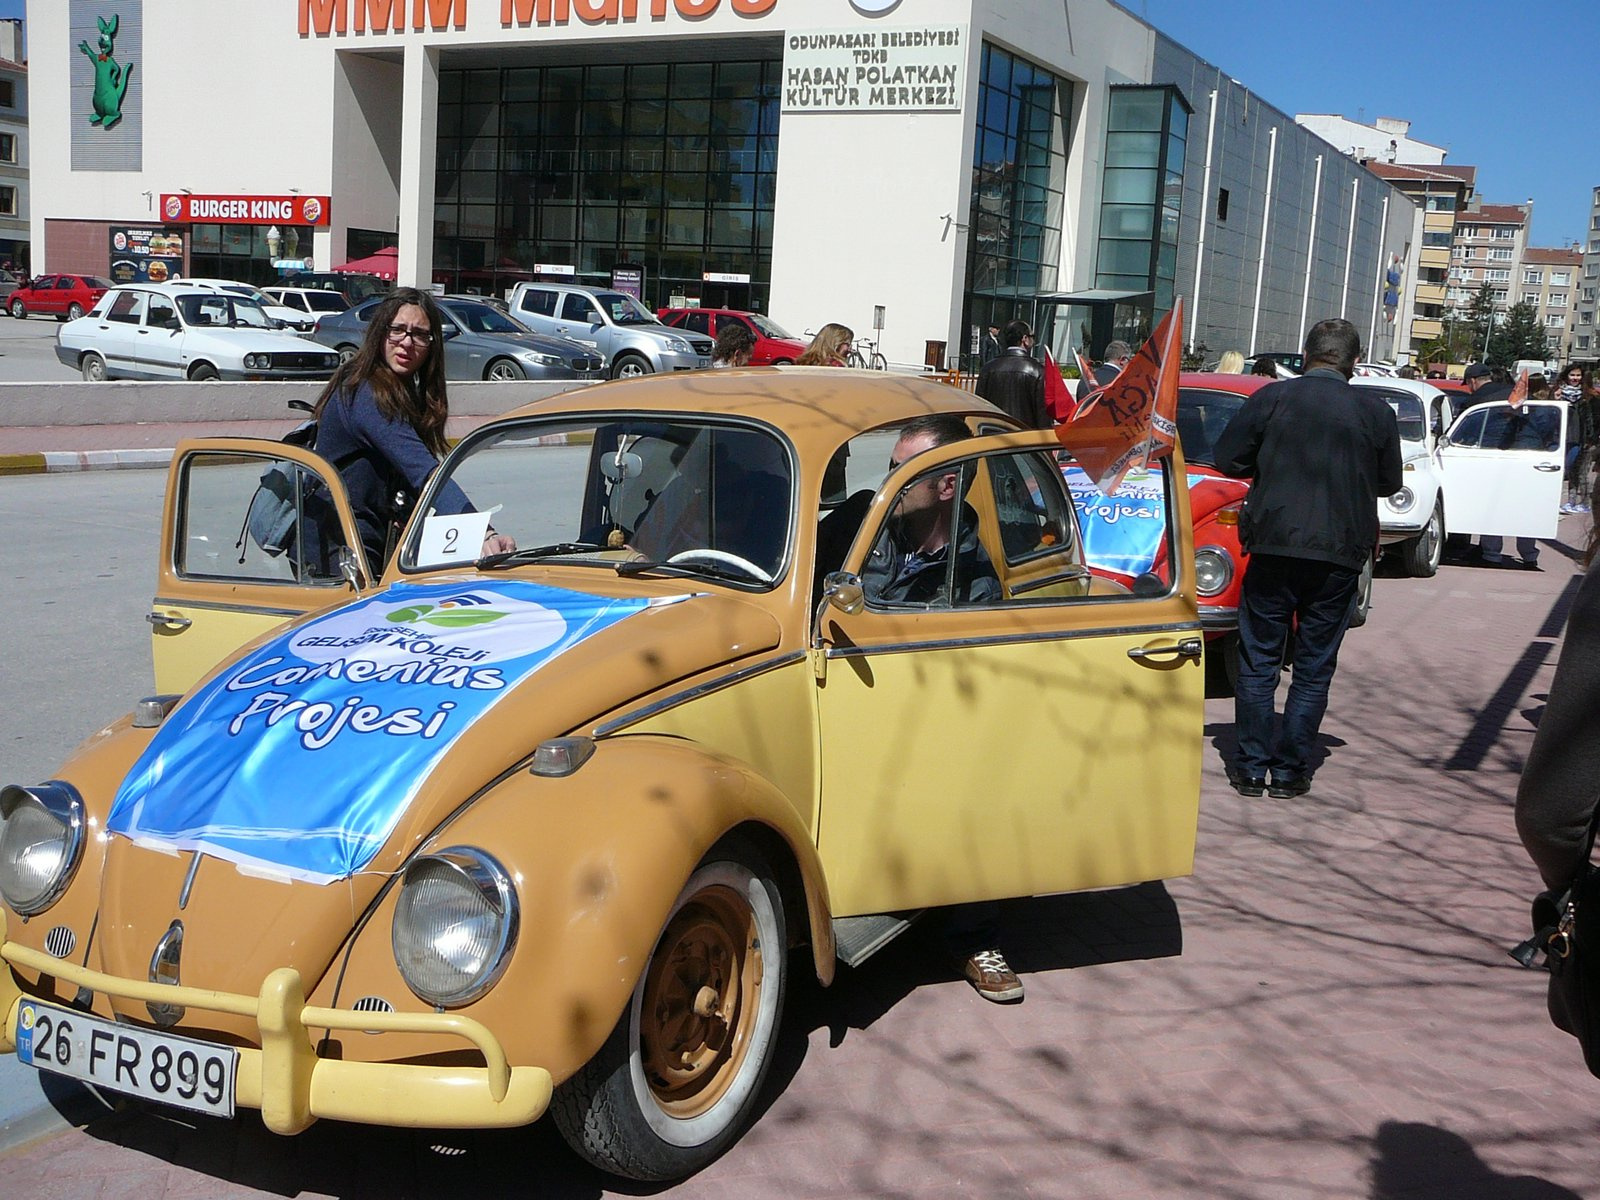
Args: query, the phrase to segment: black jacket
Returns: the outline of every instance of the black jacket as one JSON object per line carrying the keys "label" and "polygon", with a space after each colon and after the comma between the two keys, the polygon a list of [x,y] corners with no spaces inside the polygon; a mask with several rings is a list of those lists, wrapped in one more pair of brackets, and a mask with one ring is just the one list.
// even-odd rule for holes
{"label": "black jacket", "polygon": [[1600,560],[1598,556],[1581,581],[1569,616],[1560,657],[1518,787],[1515,811],[1517,831],[1548,888],[1562,888],[1570,883],[1580,863],[1583,843],[1600,791],[1600,727],[1594,718],[1600,710]]}
{"label": "black jacket", "polygon": [[[931,604],[946,599],[945,587],[949,562],[949,545],[930,557],[913,553],[899,542],[895,523],[891,521],[868,557],[861,577],[867,598],[887,604]],[[972,605],[996,603],[1003,597],[994,567],[977,536],[977,517],[969,505],[961,504],[959,539],[956,549],[954,605]]]}
{"label": "black jacket", "polygon": [[1398,492],[1402,485],[1402,458],[1396,416],[1377,394],[1352,387],[1338,372],[1317,368],[1298,378],[1271,383],[1251,395],[1214,444],[1216,466],[1223,473],[1253,480],[1240,529],[1248,552],[1326,561],[1359,569],[1374,550],[1379,530],[1375,499]]}
{"label": "black jacket", "polygon": [[1044,402],[1044,365],[1033,358],[1020,346],[1007,348],[983,366],[976,384],[976,394],[998,407],[1029,428],[1050,429],[1056,425]]}

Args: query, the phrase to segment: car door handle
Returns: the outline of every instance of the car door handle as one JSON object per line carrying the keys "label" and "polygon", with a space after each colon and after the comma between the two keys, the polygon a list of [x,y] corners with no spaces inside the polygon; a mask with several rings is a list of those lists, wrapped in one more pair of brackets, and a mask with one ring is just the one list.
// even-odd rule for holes
{"label": "car door handle", "polygon": [[182,630],[190,627],[192,623],[190,619],[175,615],[167,614],[156,611],[151,611],[145,615],[146,621],[155,628],[167,628],[177,630]]}
{"label": "car door handle", "polygon": [[1534,469],[1547,473],[1560,471],[1564,468],[1559,464],[1547,463],[1539,463],[1534,465]]}
{"label": "car door handle", "polygon": [[1154,647],[1137,646],[1126,651],[1129,658],[1137,660],[1154,659],[1170,656],[1199,659],[1203,654],[1203,639],[1196,637],[1184,639],[1174,644]]}

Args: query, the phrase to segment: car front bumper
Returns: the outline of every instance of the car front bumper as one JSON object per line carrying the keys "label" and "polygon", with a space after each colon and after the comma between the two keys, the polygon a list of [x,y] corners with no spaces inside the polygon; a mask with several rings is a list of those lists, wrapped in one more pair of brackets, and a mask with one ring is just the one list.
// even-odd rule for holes
{"label": "car front bumper", "polygon": [[1232,631],[1238,628],[1238,606],[1226,606],[1200,604],[1198,608],[1201,629],[1207,636]]}
{"label": "car front bumper", "polygon": [[1424,515],[1424,519],[1419,523],[1408,520],[1380,520],[1379,540],[1380,546],[1411,539],[1420,535],[1426,527],[1429,513]]}
{"label": "car front bumper", "polygon": [[[4,940],[5,914],[0,911],[0,962],[49,976],[64,984],[64,995],[78,989],[139,1002],[167,1004],[254,1020],[260,1047],[239,1047],[234,1104],[260,1110],[265,1125],[278,1134],[296,1134],[322,1118],[377,1125],[430,1128],[500,1128],[522,1126],[539,1118],[548,1107],[553,1087],[551,1075],[541,1067],[511,1066],[497,1038],[478,1021],[448,1013],[380,1013],[307,1006],[299,973],[290,967],[271,971],[256,996],[122,979],[59,960],[42,951]],[[437,1034],[470,1043],[484,1056],[484,1067],[350,1061],[318,1057],[310,1029]],[[0,1051],[15,1053],[20,1007],[25,996],[10,970],[0,968]],[[42,995],[41,999],[60,1005],[60,999]]]}
{"label": "car front bumper", "polygon": [[698,356],[692,353],[684,354],[663,350],[660,355],[660,371],[665,372],[682,371],[704,369],[710,366],[711,360],[709,356]]}

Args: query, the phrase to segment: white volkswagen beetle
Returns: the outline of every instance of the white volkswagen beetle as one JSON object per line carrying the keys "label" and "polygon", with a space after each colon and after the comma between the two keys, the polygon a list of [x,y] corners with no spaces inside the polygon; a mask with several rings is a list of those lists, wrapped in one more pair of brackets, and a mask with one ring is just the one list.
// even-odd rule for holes
{"label": "white volkswagen beetle", "polygon": [[1358,387],[1377,392],[1395,412],[1399,426],[1402,449],[1404,484],[1398,492],[1377,501],[1381,545],[1396,552],[1409,576],[1429,577],[1435,574],[1441,561],[1446,529],[1446,516],[1441,469],[1435,453],[1449,419],[1450,408],[1443,391],[1421,381],[1373,375],[1357,375],[1351,382]]}

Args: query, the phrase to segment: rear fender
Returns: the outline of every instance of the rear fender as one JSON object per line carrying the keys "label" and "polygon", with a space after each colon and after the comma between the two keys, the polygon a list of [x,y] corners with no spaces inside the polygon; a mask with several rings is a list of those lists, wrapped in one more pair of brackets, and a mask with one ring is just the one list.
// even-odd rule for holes
{"label": "rear fender", "polygon": [[[800,940],[806,919],[818,979],[831,983],[835,953],[826,883],[809,834],[792,804],[752,768],[683,739],[640,734],[603,740],[590,760],[565,779],[538,778],[522,770],[435,831],[420,853],[461,845],[482,848],[512,875],[521,904],[519,934],[505,973],[486,996],[459,1011],[487,1025],[502,1041],[513,1064],[543,1066],[559,1083],[596,1053],[622,1014],[674,900],[692,871],[720,843],[737,840],[760,850],[784,892],[793,940]],[[311,1002],[348,1007],[365,996],[380,996],[406,1012],[423,1007],[399,974],[390,945],[399,887],[388,887],[350,947],[342,970],[332,972]],[[444,1047],[388,1036],[348,1040],[342,1051],[348,1057],[424,1055]]]}

